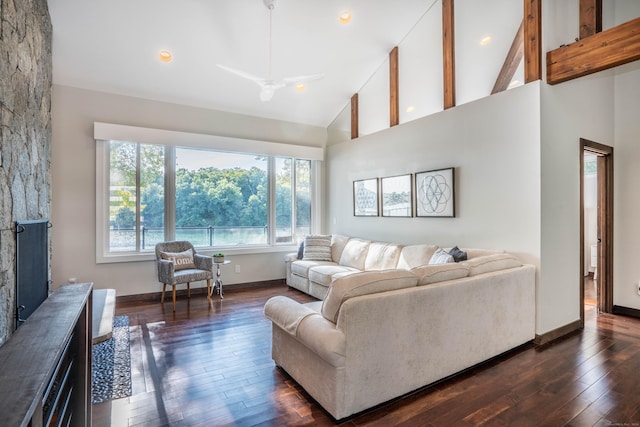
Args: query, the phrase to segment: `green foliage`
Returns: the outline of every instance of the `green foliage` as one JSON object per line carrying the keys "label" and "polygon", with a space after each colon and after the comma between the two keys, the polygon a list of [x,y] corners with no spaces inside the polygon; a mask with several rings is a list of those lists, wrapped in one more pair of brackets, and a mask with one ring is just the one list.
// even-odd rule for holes
{"label": "green foliage", "polygon": [[223,226],[267,226],[267,191],[268,185],[266,172],[256,167],[247,170],[239,168],[233,168],[221,170],[216,168],[202,168],[196,171],[181,169],[176,172],[176,226],[180,227]]}
{"label": "green foliage", "polygon": [[[230,226],[265,227],[268,223],[268,179],[267,172],[255,166],[250,169],[235,167],[224,169],[209,167],[196,170],[180,169],[176,171],[176,198],[175,202],[176,224],[178,228],[189,227]],[[110,184],[112,188],[111,214],[116,227],[135,227],[136,193],[136,169],[139,156],[140,170],[140,214],[143,227],[160,229],[164,224],[164,172],[165,152],[164,147],[151,145],[112,141],[110,147]],[[282,163],[276,176],[276,227],[290,228],[292,220],[292,163],[291,159],[279,159]],[[298,225],[309,226],[310,210],[309,184],[310,180],[310,161],[296,160],[294,164],[296,175],[296,218]]]}
{"label": "green foliage", "polygon": [[134,211],[126,207],[121,207],[117,212],[115,216],[115,226],[118,228],[131,228],[135,227],[136,220]]}

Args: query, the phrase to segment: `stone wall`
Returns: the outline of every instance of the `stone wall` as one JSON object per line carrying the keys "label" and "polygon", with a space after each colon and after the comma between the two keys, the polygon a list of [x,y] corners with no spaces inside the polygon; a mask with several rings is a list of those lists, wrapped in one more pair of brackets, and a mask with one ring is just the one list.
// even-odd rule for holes
{"label": "stone wall", "polygon": [[13,333],[15,322],[15,221],[48,218],[50,209],[50,163],[52,58],[51,48],[52,27],[46,0],[0,0],[0,345]]}

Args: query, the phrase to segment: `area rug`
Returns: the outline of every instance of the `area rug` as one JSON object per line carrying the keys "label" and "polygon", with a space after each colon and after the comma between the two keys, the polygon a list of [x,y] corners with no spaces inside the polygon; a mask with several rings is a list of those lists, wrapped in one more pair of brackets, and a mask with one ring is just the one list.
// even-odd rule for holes
{"label": "area rug", "polygon": [[96,404],[108,400],[126,397],[131,395],[131,382],[129,322],[128,316],[115,316],[112,337],[106,341],[93,345],[92,354],[92,403]]}

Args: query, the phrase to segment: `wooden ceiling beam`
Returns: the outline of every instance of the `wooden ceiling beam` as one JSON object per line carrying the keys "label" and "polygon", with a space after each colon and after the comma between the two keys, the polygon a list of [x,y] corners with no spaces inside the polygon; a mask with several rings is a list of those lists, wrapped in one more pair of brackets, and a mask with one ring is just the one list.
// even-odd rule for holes
{"label": "wooden ceiling beam", "polygon": [[443,21],[442,25],[443,39],[443,67],[444,101],[444,110],[456,106],[455,95],[455,63],[454,14],[454,0],[442,0],[442,17]]}
{"label": "wooden ceiling beam", "polygon": [[579,6],[580,10],[579,14],[580,28],[579,35],[581,39],[591,36],[602,31],[602,0],[580,0],[580,4]]}
{"label": "wooden ceiling beam", "polygon": [[640,59],[640,17],[632,20],[557,49],[547,52],[547,83],[553,85],[635,61]]}
{"label": "wooden ceiling beam", "polygon": [[518,29],[504,63],[495,83],[491,94],[498,93],[507,90],[524,55],[524,19]]}
{"label": "wooden ceiling beam", "polygon": [[525,62],[524,67],[525,83],[529,83],[538,80],[542,79],[542,66],[541,33],[542,35],[541,22],[542,18],[541,13],[541,4],[542,0],[524,0],[524,58]]}
{"label": "wooden ceiling beam", "polygon": [[358,120],[359,116],[358,111],[358,93],[355,93],[351,98],[351,139],[355,139],[359,137],[359,125]]}
{"label": "wooden ceiling beam", "polygon": [[390,71],[389,75],[390,79],[390,128],[399,124],[399,73],[398,52],[398,48],[396,45],[389,54],[389,65]]}

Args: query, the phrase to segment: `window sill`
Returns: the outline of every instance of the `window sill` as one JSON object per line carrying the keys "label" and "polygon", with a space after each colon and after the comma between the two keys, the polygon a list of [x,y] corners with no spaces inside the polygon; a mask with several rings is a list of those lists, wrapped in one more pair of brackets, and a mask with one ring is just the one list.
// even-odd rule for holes
{"label": "window sill", "polygon": [[[279,253],[289,253],[297,251],[297,245],[283,245],[281,246],[272,246],[246,247],[234,249],[226,248],[196,248],[197,253],[204,255],[211,256],[215,253],[222,252],[227,256],[262,254]],[[155,253],[152,251],[139,253],[124,253],[97,254],[96,259],[97,264],[119,263],[130,262],[151,261],[155,260]]]}

